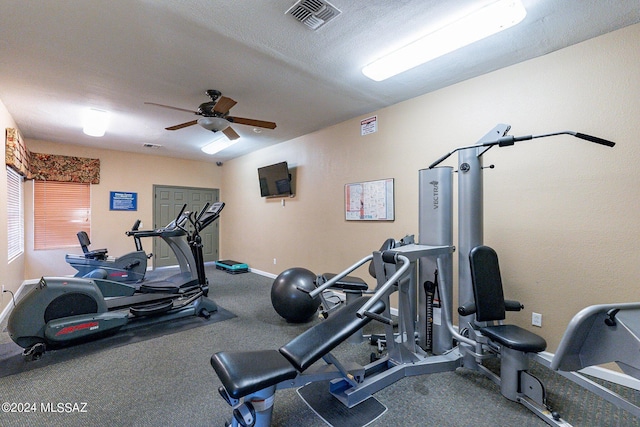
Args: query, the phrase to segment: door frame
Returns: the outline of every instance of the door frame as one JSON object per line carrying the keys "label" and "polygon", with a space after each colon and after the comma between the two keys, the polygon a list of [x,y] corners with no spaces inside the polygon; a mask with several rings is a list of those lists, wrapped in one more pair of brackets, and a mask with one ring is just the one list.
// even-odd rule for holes
{"label": "door frame", "polygon": [[[162,223],[158,206],[158,199],[160,192],[168,190],[177,191],[184,190],[186,194],[201,193],[212,193],[212,198],[211,203],[219,201],[219,196],[220,190],[216,188],[212,188],[168,185],[153,184],[153,218],[154,230],[167,225]],[[204,238],[203,243],[210,247],[204,247],[205,262],[212,262],[219,259],[219,219],[205,229],[210,232],[211,238]],[[155,255],[153,258],[153,268],[163,267],[177,265],[177,261],[172,253],[170,253],[170,261],[175,260],[175,264],[163,260],[159,266]],[[153,254],[161,254],[161,245],[168,247],[164,241],[158,237],[153,240]],[[187,210],[193,210],[193,206],[197,203],[192,203],[191,199],[187,197]],[[207,201],[200,203],[198,209]],[[177,211],[173,213],[177,216]]]}

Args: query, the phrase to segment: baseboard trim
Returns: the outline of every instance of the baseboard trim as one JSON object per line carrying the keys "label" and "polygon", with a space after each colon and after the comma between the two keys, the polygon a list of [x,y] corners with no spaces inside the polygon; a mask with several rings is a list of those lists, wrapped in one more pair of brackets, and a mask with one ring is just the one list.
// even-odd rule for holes
{"label": "baseboard trim", "polygon": [[275,274],[266,272],[258,269],[252,268],[250,268],[249,271],[253,273],[255,273],[259,275],[273,279],[274,279],[278,276]]}

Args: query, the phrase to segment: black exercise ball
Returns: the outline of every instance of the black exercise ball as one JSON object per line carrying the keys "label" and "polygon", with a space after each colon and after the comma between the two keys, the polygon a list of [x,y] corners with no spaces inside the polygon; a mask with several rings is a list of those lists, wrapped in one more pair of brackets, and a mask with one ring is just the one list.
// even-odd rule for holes
{"label": "black exercise ball", "polygon": [[320,304],[320,297],[312,298],[306,293],[297,289],[300,288],[310,291],[315,288],[316,275],[312,272],[303,268],[290,268],[279,274],[274,281],[271,290],[271,298],[272,304],[277,313],[289,322],[298,323],[305,322],[311,319],[316,312]]}

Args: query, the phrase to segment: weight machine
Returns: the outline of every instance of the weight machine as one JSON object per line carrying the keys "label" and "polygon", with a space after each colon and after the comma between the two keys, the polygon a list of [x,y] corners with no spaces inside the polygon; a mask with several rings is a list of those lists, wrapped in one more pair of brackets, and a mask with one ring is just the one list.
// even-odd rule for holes
{"label": "weight machine", "polygon": [[[496,255],[483,248],[483,203],[482,156],[493,146],[511,146],[517,142],[559,135],[569,135],[613,148],[614,143],[597,137],[571,131],[516,137],[507,135],[510,125],[499,124],[474,145],[456,148],[419,172],[419,238],[417,244],[410,241],[391,249],[373,252],[308,293],[313,299],[366,263],[372,261],[377,282],[375,293],[366,300],[360,299],[354,308],[349,305],[337,311],[349,325],[354,326],[353,312],[357,319],[378,321],[385,324],[386,354],[351,374],[329,352],[337,343],[313,339],[315,327],[320,332],[325,322],[330,322],[333,329],[340,330],[340,321],[330,317],[280,349],[259,353],[273,359],[273,365],[256,368],[253,355],[243,352],[220,352],[212,356],[211,363],[223,384],[219,392],[234,409],[233,426],[269,426],[276,390],[315,380],[304,372],[312,363],[300,363],[299,359],[316,361],[322,358],[330,366],[334,366],[329,391],[347,407],[353,407],[373,394],[404,377],[449,371],[462,367],[483,373],[500,387],[502,394],[509,399],[521,403],[550,425],[565,426],[569,424],[547,406],[543,384],[527,371],[529,361],[533,359],[552,369],[582,369],[586,360],[601,362],[620,360],[599,349],[583,345],[590,330],[598,328],[602,337],[612,332],[596,324],[594,319],[602,313],[601,308],[568,329],[566,342],[559,357],[547,362],[540,354],[546,347],[546,341],[532,333],[513,325],[503,325],[504,311],[521,309],[519,302],[504,300],[500,281],[499,295],[490,310],[497,308],[498,314],[485,315],[479,312],[485,302],[475,299],[479,289],[500,279]],[[640,379],[640,361],[637,356],[640,341],[634,334],[639,325],[640,304],[628,306],[622,305],[607,307],[609,323],[627,332],[614,331],[618,341],[635,336],[634,344],[627,345],[623,369]],[[590,385],[575,372],[558,372],[639,417],[640,408],[606,390]],[[453,168],[438,166],[457,151],[458,159],[458,246],[453,243]],[[457,250],[458,254],[459,331],[453,324],[453,255]],[[398,317],[396,330],[389,311],[389,295],[398,291]],[[501,364],[500,376],[483,366],[483,360],[499,357]],[[472,274],[473,251],[480,248],[477,261],[481,271]],[[435,291],[439,297],[439,307],[432,304]],[[483,267],[487,262],[493,266],[486,272]],[[591,354],[591,359],[585,359],[582,354]],[[304,356],[306,351],[311,351],[313,356]]]}

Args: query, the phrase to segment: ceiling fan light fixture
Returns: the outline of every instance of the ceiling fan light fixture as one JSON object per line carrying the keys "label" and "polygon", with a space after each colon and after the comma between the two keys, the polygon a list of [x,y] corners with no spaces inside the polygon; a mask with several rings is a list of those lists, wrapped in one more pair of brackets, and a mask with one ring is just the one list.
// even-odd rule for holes
{"label": "ceiling fan light fixture", "polygon": [[230,125],[229,121],[223,118],[219,117],[202,117],[197,120],[198,124],[204,128],[208,130],[214,131],[221,131],[225,129]]}
{"label": "ceiling fan light fixture", "polygon": [[104,136],[109,120],[109,115],[107,111],[91,108],[85,112],[83,132],[87,135],[95,137],[100,137]]}
{"label": "ceiling fan light fixture", "polygon": [[483,7],[457,20],[447,24],[433,32],[410,43],[399,49],[388,54],[369,64],[362,69],[362,73],[369,78],[376,81],[381,81],[478,41],[516,25],[524,19],[527,13],[520,0],[498,0]]}
{"label": "ceiling fan light fixture", "polygon": [[201,150],[205,153],[211,155],[215,154],[235,144],[239,140],[229,140],[223,133],[222,136],[214,140],[208,144],[202,147]]}

